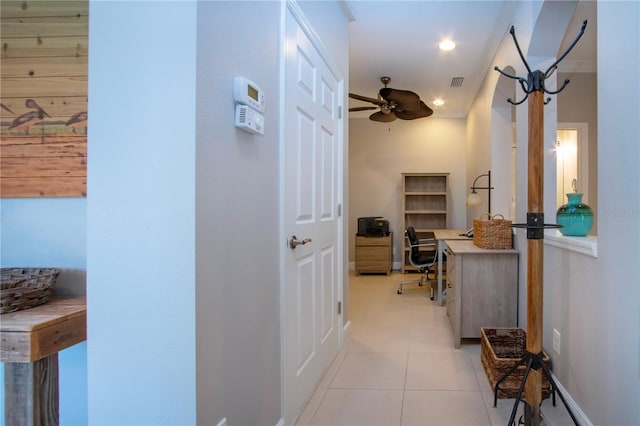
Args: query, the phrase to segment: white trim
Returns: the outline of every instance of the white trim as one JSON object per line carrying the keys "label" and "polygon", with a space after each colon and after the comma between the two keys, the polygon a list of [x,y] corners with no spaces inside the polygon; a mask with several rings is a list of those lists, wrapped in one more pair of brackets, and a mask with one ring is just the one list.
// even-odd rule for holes
{"label": "white trim", "polygon": [[[582,410],[572,398],[566,389],[562,385],[556,375],[551,371],[551,375],[559,391],[563,396],[569,407],[571,411],[578,421],[579,425],[589,426],[593,426],[593,425]],[[558,401],[556,405],[562,405],[563,409],[562,401]],[[541,411],[544,417],[544,410]]]}
{"label": "white trim", "polygon": [[544,237],[544,244],[547,245],[560,248],[565,250],[582,254],[596,258],[598,257],[598,250],[597,238],[596,236],[574,237],[562,235],[558,230],[546,230]]}
{"label": "white trim", "polygon": [[[279,76],[280,85],[279,90],[279,162],[280,166],[279,177],[279,234],[281,237],[285,235],[284,213],[284,193],[285,183],[281,169],[284,165],[285,157],[285,110],[286,105],[285,98],[285,79],[286,57],[287,53],[286,48],[286,36],[287,8],[285,2],[281,3],[280,18],[280,36],[279,45],[280,45]],[[279,264],[280,294],[280,348],[281,352],[280,357],[281,376],[280,395],[280,406],[281,416],[285,416],[285,402],[286,380],[285,369],[286,365],[285,361],[286,337],[285,323],[286,319],[285,308],[286,293],[285,276],[285,244],[281,239],[280,243]],[[278,423],[285,423],[282,417]]]}
{"label": "white trim", "polygon": [[296,0],[287,0],[286,5],[288,10],[292,15],[300,27],[307,36],[312,44],[328,67],[330,71],[338,82],[343,82],[344,80],[340,72],[338,67],[326,48],[323,44],[319,36],[311,26]]}
{"label": "white trim", "polygon": [[348,320],[343,326],[342,335],[343,336],[342,345],[340,348],[341,351],[351,339],[351,329],[352,331],[351,321]]}
{"label": "white trim", "polygon": [[285,424],[284,419],[281,418],[276,425],[277,426],[285,426]]}
{"label": "white trim", "polygon": [[356,20],[352,12],[351,8],[346,0],[338,0],[338,4],[339,4],[345,16],[348,20],[349,22],[353,22]]}

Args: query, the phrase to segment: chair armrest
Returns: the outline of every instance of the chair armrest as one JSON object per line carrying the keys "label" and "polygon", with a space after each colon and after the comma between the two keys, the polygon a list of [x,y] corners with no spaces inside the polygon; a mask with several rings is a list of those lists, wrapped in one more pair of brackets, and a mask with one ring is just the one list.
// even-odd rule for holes
{"label": "chair armrest", "polygon": [[435,245],[436,241],[434,238],[430,238],[426,239],[421,239],[419,240],[419,244],[430,244]]}
{"label": "chair armrest", "polygon": [[[409,246],[411,247],[435,247],[435,241],[433,240],[421,240],[419,244],[415,244]],[[422,241],[431,241],[425,243]]]}

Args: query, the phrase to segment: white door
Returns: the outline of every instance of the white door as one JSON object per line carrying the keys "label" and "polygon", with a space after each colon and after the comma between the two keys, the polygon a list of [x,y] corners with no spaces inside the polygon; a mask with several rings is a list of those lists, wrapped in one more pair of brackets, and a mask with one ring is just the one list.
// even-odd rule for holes
{"label": "white door", "polygon": [[339,229],[341,126],[338,110],[342,94],[341,82],[337,80],[299,23],[300,16],[294,17],[289,9],[286,14],[286,41],[284,87],[285,95],[282,183],[283,187],[282,204],[284,259],[283,353],[284,359],[284,419],[287,425],[294,421],[338,351],[340,319],[338,312],[340,263],[341,257]]}

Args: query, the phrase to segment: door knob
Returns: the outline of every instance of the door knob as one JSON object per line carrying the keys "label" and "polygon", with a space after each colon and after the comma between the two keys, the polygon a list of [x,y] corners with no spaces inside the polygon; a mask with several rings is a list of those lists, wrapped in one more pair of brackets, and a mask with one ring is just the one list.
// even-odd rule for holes
{"label": "door knob", "polygon": [[289,244],[290,248],[294,249],[299,245],[304,245],[312,241],[312,239],[308,238],[302,240],[298,240],[296,236],[294,234],[289,241]]}

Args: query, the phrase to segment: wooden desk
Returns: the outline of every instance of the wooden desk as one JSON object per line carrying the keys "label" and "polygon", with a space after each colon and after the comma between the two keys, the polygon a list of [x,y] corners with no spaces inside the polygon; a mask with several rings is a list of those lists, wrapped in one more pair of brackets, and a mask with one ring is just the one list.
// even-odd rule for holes
{"label": "wooden desk", "polygon": [[447,240],[472,240],[472,238],[459,235],[467,231],[465,230],[439,229],[433,230],[437,242],[438,260],[438,267],[437,279],[438,283],[437,302],[438,306],[442,306],[443,302],[443,255]]}
{"label": "wooden desk", "polygon": [[48,303],[29,309],[0,315],[0,361],[4,363],[4,372],[5,410],[4,415],[5,425],[19,426],[26,425],[59,425],[58,352],[82,341],[86,340],[86,297],[74,297],[72,298],[52,298]]}

